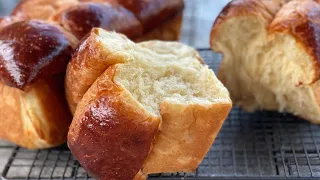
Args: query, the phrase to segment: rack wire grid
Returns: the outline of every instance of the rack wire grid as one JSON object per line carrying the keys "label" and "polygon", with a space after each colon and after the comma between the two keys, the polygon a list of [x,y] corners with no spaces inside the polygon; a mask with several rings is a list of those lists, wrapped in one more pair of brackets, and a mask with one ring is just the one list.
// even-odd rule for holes
{"label": "rack wire grid", "polygon": [[[276,112],[267,112],[263,111],[254,113],[247,113],[238,108],[233,108],[229,116],[225,122],[220,132],[213,145],[196,172],[190,174],[182,173],[157,174],[149,176],[149,179],[258,179],[320,179],[320,126],[311,124],[308,122],[288,114],[280,114]],[[68,180],[83,179],[91,179],[70,152],[66,145],[58,148],[52,149],[34,151],[16,147],[8,161],[2,174],[3,179],[45,180],[52,179]],[[199,49],[200,54],[208,65],[216,71],[222,57],[208,49]]]}

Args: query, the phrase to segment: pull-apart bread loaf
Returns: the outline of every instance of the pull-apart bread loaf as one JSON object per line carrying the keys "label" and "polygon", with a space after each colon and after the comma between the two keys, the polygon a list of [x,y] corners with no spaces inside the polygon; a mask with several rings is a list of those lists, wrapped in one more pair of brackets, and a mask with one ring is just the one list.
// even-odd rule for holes
{"label": "pull-apart bread loaf", "polygon": [[178,40],[180,32],[182,17],[182,12],[184,5],[183,0],[150,0],[146,1],[120,0],[49,0],[22,0],[9,17],[0,18],[0,126],[5,127],[0,133],[0,137],[27,148],[44,148],[56,146],[65,142],[68,128],[72,118],[64,94],[64,76],[66,67],[77,44],[93,27],[100,27],[112,31],[123,33],[135,40],[149,39]]}
{"label": "pull-apart bread loaf", "polygon": [[183,0],[100,0],[23,0],[15,9],[11,16],[45,20],[51,20],[56,22],[76,36],[79,40],[89,33],[92,28],[97,27],[112,31],[114,30],[118,32],[123,33],[133,40],[137,41],[154,39],[165,40],[177,40],[179,39],[182,20],[182,13],[184,6]]}
{"label": "pull-apart bread loaf", "polygon": [[320,83],[319,79],[320,71],[320,3],[310,0],[295,0],[291,1],[269,0],[236,0],[229,3],[223,10],[217,19],[213,27],[211,35],[211,46],[214,51],[222,53],[224,57],[220,67],[218,76],[231,93],[231,97],[235,104],[240,106],[249,111],[260,109],[286,111],[306,119],[314,123],[320,123],[320,90]]}
{"label": "pull-apart bread loaf", "polygon": [[101,29],[93,29],[86,39],[82,41],[68,66],[66,78],[66,90],[68,99],[75,112],[68,136],[68,144],[72,152],[88,172],[96,178],[104,180],[125,180],[143,178],[149,173],[172,172],[190,172],[195,170],[207,153],[231,108],[232,104],[228,92],[215,76],[213,71],[204,64],[197,51],[189,47],[176,42],[151,41],[135,44],[126,37],[119,34],[105,31]]}
{"label": "pull-apart bread loaf", "polygon": [[69,125],[72,119],[71,114],[68,110],[68,106],[65,99],[63,84],[64,74],[67,65],[71,57],[73,47],[75,47],[75,40],[67,36],[63,29],[58,26],[41,21],[30,20],[28,21],[21,21],[5,27],[0,32],[0,124],[2,128],[0,134],[0,138],[8,140],[25,147],[30,148],[45,148],[59,145],[65,142]]}

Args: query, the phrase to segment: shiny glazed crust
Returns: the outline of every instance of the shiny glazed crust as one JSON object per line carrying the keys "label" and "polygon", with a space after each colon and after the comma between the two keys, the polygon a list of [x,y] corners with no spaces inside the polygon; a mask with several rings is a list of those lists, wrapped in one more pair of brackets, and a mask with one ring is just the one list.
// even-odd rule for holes
{"label": "shiny glazed crust", "polygon": [[90,88],[83,98],[75,115],[68,135],[68,144],[72,152],[78,159],[86,170],[92,175],[97,178],[102,179],[118,180],[123,179],[133,179],[141,168],[151,149],[155,134],[157,133],[160,119],[151,115],[140,106],[128,92],[117,85],[112,80],[115,73],[116,67],[112,67],[107,70]]}
{"label": "shiny glazed crust", "polygon": [[[66,96],[72,113],[74,113],[76,109],[77,104],[79,103],[83,96],[95,81],[110,65],[125,62],[125,56],[121,55],[121,53],[113,53],[118,49],[117,44],[113,47],[109,47],[110,49],[114,48],[114,51],[106,51],[102,42],[97,40],[99,35],[99,29],[93,29],[90,33],[87,38],[80,43],[67,67],[66,80],[65,79]],[[72,83],[76,81],[78,83]]]}
{"label": "shiny glazed crust", "polygon": [[118,4],[124,7],[133,13],[141,22],[144,28],[144,32],[147,32],[152,30],[159,25],[173,17],[177,14],[182,12],[183,8],[184,8],[184,4],[183,0],[146,0],[148,1],[143,0],[139,1],[133,0],[80,0],[80,2],[107,2],[113,4]]}
{"label": "shiny glazed crust", "polygon": [[79,39],[83,37],[94,27],[100,27],[107,30],[114,31],[125,34],[130,38],[134,38],[142,35],[142,25],[132,12],[119,5],[115,4],[115,5],[107,3],[81,3],[64,10],[51,19],[58,22],[66,29],[71,32]]}
{"label": "shiny glazed crust", "polygon": [[0,106],[1,126],[6,127],[0,134],[0,138],[8,140],[26,148],[35,149],[54,147],[65,143],[69,125],[71,121],[72,117],[67,105],[65,98],[63,81],[65,68],[71,56],[73,49],[78,41],[71,35],[58,26],[51,23],[35,20],[20,21],[22,19],[11,16],[1,19],[1,25],[3,30],[0,33],[2,51],[0,60],[1,71],[0,96],[1,101]]}
{"label": "shiny glazed crust", "polygon": [[125,7],[134,13],[136,16],[141,22],[144,27],[144,32],[147,32],[153,30],[155,26],[156,27],[163,22],[164,22],[182,11],[184,7],[184,3],[183,0],[158,0],[146,1],[124,0],[118,0],[117,2]]}
{"label": "shiny glazed crust", "polygon": [[150,40],[157,39],[165,41],[174,41],[180,39],[181,32],[180,30],[182,26],[183,13],[182,12],[177,14],[170,19],[159,25],[157,28],[146,33],[143,36],[133,39],[135,42],[147,41]]}
{"label": "shiny glazed crust", "polygon": [[59,27],[41,21],[32,20],[28,21],[19,21],[4,28],[0,33],[0,48],[2,49],[0,52],[0,72],[1,80],[6,84],[18,88],[23,89],[37,81],[38,78],[43,77],[47,77],[64,72],[71,56],[73,50],[72,49],[70,42],[67,37]]}

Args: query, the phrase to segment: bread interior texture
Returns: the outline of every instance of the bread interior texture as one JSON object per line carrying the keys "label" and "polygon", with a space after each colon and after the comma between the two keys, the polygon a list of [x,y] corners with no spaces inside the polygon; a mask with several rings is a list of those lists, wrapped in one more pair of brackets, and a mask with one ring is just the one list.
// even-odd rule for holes
{"label": "bread interior texture", "polygon": [[218,76],[229,90],[234,103],[241,106],[247,110],[252,111],[258,109],[277,110],[290,112],[313,121],[320,121],[320,109],[316,102],[316,98],[313,89],[315,85],[312,82],[315,72],[314,64],[311,57],[293,36],[282,33],[269,33],[267,28],[269,24],[265,19],[257,16],[245,16],[230,19],[223,23],[217,31],[220,36],[213,38],[213,48],[217,51],[223,53],[224,57],[220,69]]}
{"label": "bread interior texture", "polygon": [[[114,80],[117,84],[122,86],[131,93],[136,100],[149,112],[156,116],[161,114],[160,113],[159,107],[162,102],[168,102],[176,104],[200,104],[205,106],[225,102],[229,103],[230,102],[226,88],[218,80],[214,74],[214,72],[201,62],[198,53],[192,48],[173,42],[147,41],[149,42],[140,43],[139,46],[133,46],[127,45],[128,47],[126,51],[128,55],[127,63],[117,64],[117,71]],[[103,32],[101,32],[100,36],[103,36]]]}

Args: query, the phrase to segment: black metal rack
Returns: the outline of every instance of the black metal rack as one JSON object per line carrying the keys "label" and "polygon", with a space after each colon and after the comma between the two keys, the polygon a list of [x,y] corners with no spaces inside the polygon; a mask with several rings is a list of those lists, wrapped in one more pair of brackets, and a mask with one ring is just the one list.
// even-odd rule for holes
{"label": "black metal rack", "polygon": [[[239,180],[244,179],[268,179],[272,180],[277,179],[320,179],[320,125],[313,125],[306,121],[288,114],[280,114],[276,112],[267,112],[263,111],[254,113],[247,113],[238,108],[233,108],[228,118],[225,122],[211,149],[195,173],[188,174],[184,173],[164,174],[151,175],[148,179],[235,179]],[[58,148],[38,151],[27,150],[19,147],[14,147],[14,150],[2,174],[3,179],[45,180],[54,179],[68,180],[75,179],[91,179],[70,152],[66,146],[63,146]],[[214,53],[208,49],[200,49],[200,54],[208,65],[216,71],[221,59],[220,55]]]}

